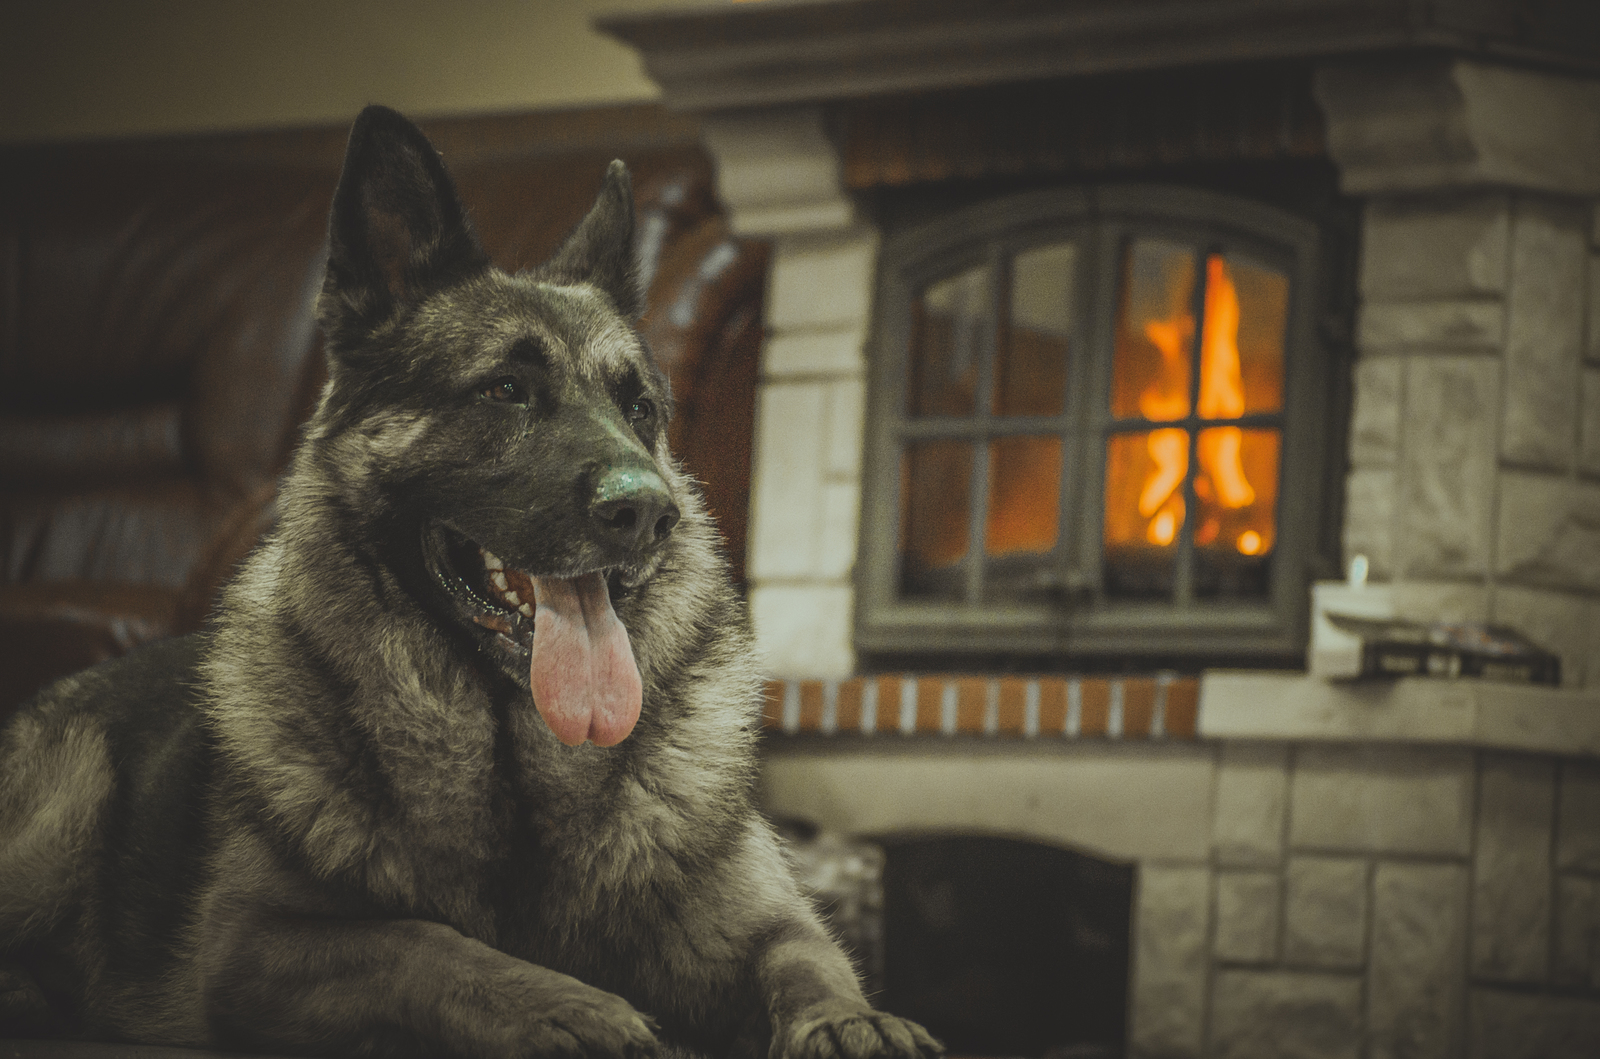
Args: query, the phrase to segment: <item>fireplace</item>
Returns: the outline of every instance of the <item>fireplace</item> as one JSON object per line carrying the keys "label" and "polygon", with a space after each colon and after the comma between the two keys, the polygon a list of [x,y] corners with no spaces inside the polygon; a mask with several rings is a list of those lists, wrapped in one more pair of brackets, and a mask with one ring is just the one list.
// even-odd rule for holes
{"label": "fireplace", "polygon": [[783,822],[800,880],[815,896],[819,909],[856,964],[866,992],[876,1005],[921,1022],[956,1054],[1100,1058],[1122,1054],[1126,1028],[1128,951],[1133,875],[1131,865],[1107,861],[1054,845],[993,834],[906,832],[846,839],[798,821]]}
{"label": "fireplace", "polygon": [[[1319,283],[1323,244],[1339,245],[1344,231],[1235,194],[1157,182],[1166,169],[1126,183],[1041,188],[1003,194],[902,226],[888,190],[866,434],[855,647],[872,663],[886,655],[1001,653],[1090,664],[1094,658],[1285,658],[1304,640],[1305,568],[1336,568],[1331,535],[1318,532],[1337,490],[1322,447],[1338,414],[1345,350],[1315,333],[1313,318],[1339,319],[1341,283]],[[1285,480],[1311,483],[1309,488],[1282,490]]]}
{"label": "fireplace", "polygon": [[[747,570],[752,614],[771,674],[761,798],[770,810],[853,838],[1005,836],[1132,869],[1124,1050],[1135,1057],[1600,1054],[1600,210],[1600,9],[1583,2],[1336,0],[1315,4],[1163,3],[836,0],[610,18],[603,25],[638,48],[669,103],[698,114],[735,230],[772,240]],[[1561,689],[1470,680],[1326,681],[1305,672],[1309,583],[1336,577],[1360,554],[1397,618],[1506,623],[1562,657]]]}

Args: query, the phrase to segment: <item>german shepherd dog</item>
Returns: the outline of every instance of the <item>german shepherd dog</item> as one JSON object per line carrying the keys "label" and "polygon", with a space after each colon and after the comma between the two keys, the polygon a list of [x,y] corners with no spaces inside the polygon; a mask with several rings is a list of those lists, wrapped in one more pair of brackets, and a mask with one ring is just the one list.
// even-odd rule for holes
{"label": "german shepherd dog", "polygon": [[729,585],[703,501],[665,448],[670,393],[633,327],[642,301],[634,273],[630,177],[612,162],[594,208],[546,265],[512,276],[490,265],[439,156],[420,131],[392,110],[370,107],[356,120],[333,202],[321,314],[330,377],[281,489],[279,526],[233,581],[211,626],[56,683],[13,719],[0,738],[0,1032],[326,1055],[644,1057],[657,1050],[794,1059],[930,1059],[941,1048],[921,1027],[869,1008],[849,962],[797,888],[773,832],[751,803],[759,688],[745,609]]}

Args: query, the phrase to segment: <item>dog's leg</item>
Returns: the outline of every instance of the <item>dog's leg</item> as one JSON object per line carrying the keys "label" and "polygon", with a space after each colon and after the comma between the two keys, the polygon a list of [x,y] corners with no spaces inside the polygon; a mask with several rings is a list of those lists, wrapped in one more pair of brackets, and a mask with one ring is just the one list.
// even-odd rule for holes
{"label": "dog's leg", "polygon": [[768,1059],[932,1059],[943,1054],[943,1046],[919,1025],[873,1009],[864,997],[856,974],[843,950],[829,934],[794,882],[776,840],[764,823],[751,827],[728,869],[732,877],[766,882],[756,892],[755,905],[745,910],[750,922],[765,922],[752,941],[751,968],[770,1035]]}
{"label": "dog's leg", "polygon": [[479,1059],[526,1057],[643,1057],[657,1050],[652,1023],[625,1000],[560,973],[513,958],[441,924],[415,920],[262,920],[202,954],[206,1015],[219,1044],[258,1050],[265,1048],[307,1054],[470,1056]]}
{"label": "dog's leg", "polygon": [[772,1030],[771,1059],[927,1059],[944,1054],[941,1044],[918,1024],[872,1009],[863,996],[855,974],[838,945],[816,923],[795,918],[769,933],[762,942],[756,964],[757,978],[766,997]]}

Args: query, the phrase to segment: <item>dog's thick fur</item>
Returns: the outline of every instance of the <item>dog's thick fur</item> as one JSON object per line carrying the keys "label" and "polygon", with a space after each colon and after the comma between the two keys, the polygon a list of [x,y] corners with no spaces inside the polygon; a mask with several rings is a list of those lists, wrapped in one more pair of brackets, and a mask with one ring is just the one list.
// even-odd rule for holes
{"label": "dog's thick fur", "polygon": [[[547,265],[515,276],[490,266],[435,150],[403,117],[374,106],[357,119],[333,207],[322,313],[331,377],[281,491],[279,529],[249,560],[206,633],[162,644],[56,684],[10,722],[0,741],[0,1035],[48,1034],[325,1055],[640,1056],[664,1043],[708,1054],[923,1059],[939,1047],[920,1027],[870,1010],[847,960],[804,900],[750,794],[759,691],[745,609],[729,587],[702,502],[665,447],[669,393],[632,325],[641,307],[631,262],[632,208],[627,170],[613,162],[595,208]],[[545,585],[587,585],[580,625],[609,594],[638,667],[633,703],[589,705],[584,680],[538,669],[547,596],[530,622],[494,596],[479,547]],[[552,721],[545,688],[583,701]]]}

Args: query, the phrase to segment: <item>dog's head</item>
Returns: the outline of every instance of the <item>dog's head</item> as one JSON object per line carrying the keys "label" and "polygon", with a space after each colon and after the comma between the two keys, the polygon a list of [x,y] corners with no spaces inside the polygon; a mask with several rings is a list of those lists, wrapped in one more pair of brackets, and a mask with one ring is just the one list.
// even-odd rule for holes
{"label": "dog's head", "polygon": [[641,682],[629,639],[612,603],[642,589],[672,546],[683,487],[664,446],[670,392],[632,325],[643,307],[634,267],[632,195],[626,167],[612,162],[594,207],[551,260],[534,271],[510,275],[491,265],[437,152],[419,130],[394,111],[369,106],[354,125],[330,218],[329,259],[319,310],[328,339],[330,381],[308,439],[344,503],[358,502],[371,556],[462,642],[531,693],[545,722],[563,743],[611,745],[626,737],[640,714]]}

